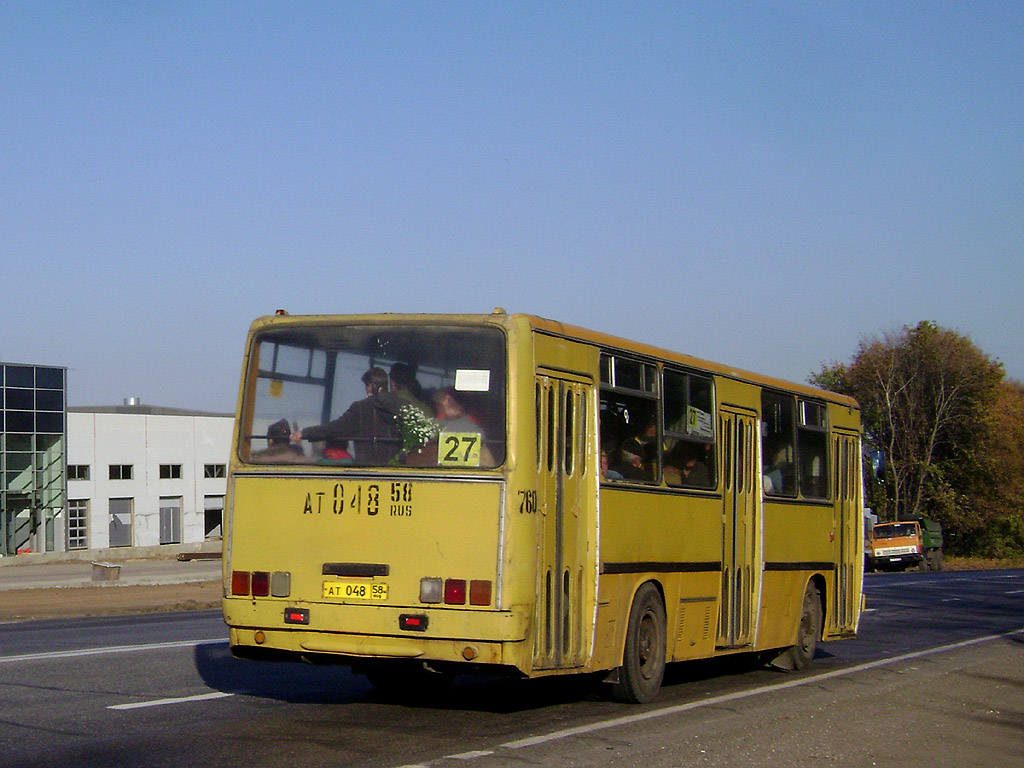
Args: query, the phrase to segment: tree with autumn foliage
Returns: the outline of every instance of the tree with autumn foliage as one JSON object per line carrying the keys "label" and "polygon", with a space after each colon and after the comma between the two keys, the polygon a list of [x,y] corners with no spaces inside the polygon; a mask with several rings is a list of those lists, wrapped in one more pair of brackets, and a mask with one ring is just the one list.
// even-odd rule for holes
{"label": "tree with autumn foliage", "polygon": [[817,385],[855,397],[861,405],[866,448],[884,455],[884,479],[867,489],[870,502],[883,519],[897,520],[926,515],[938,519],[950,535],[946,538],[954,551],[980,548],[986,532],[1013,518],[1024,519],[1024,386],[1006,380],[1001,363],[990,358],[964,336],[930,322],[923,323],[861,342],[850,363],[825,366],[810,378]]}

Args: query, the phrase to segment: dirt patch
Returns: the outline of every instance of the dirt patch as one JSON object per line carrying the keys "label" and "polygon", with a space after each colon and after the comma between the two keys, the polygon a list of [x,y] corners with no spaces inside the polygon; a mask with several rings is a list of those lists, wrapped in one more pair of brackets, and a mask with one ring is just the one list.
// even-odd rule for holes
{"label": "dirt patch", "polygon": [[947,556],[944,561],[944,569],[960,571],[1019,569],[1024,568],[1024,555],[1013,558],[999,559],[968,557]]}
{"label": "dirt patch", "polygon": [[0,591],[0,621],[109,615],[219,608],[222,588],[219,580],[189,583],[162,585],[112,585],[14,590]]}

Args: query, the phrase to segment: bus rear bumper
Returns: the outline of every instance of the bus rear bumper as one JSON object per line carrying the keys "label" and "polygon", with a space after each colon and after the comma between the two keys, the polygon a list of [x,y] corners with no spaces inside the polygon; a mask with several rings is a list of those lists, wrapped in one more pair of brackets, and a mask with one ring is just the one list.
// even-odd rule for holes
{"label": "bus rear bumper", "polygon": [[523,641],[509,643],[485,641],[419,638],[390,638],[338,633],[280,630],[257,630],[246,628],[230,628],[229,638],[232,654],[240,658],[259,660],[285,660],[344,664],[355,666],[368,660],[418,660],[492,666],[516,665],[516,659],[520,655],[505,646],[523,646]]}
{"label": "bus rear bumper", "polygon": [[[528,620],[520,611],[430,610],[380,606],[368,611],[362,606],[303,603],[296,605],[306,612],[309,624],[287,624],[283,602],[228,599],[224,599],[224,616],[230,628],[230,643],[235,656],[254,658],[288,657],[326,662],[350,663],[362,659],[415,659],[497,665],[522,666]],[[411,613],[420,620],[412,626],[407,620]]]}

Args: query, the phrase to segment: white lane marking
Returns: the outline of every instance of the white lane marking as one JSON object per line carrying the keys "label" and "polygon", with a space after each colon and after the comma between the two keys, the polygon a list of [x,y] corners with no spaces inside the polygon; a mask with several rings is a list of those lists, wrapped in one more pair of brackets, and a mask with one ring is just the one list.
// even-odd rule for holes
{"label": "white lane marking", "polygon": [[181,697],[169,698],[140,702],[121,704],[108,706],[107,709],[116,710],[129,710],[173,704],[185,703],[230,697],[236,694],[224,692],[215,692],[211,693]]}
{"label": "white lane marking", "polygon": [[583,734],[588,734],[607,729],[636,723],[692,710],[806,685],[815,684],[824,680],[846,676],[893,664],[1024,633],[1024,627],[1009,632],[981,637],[880,660],[800,679],[687,703],[562,730],[540,736],[530,737],[500,744],[501,748],[520,749]]}
{"label": "white lane marking", "polygon": [[565,739],[574,736],[589,734],[612,728],[636,723],[773,692],[817,683],[824,680],[846,676],[893,664],[1024,633],[1023,627],[1009,632],[981,637],[866,663],[805,678],[682,704],[561,730],[543,735],[525,738],[499,744],[496,750],[484,750],[444,756],[426,763],[403,766],[399,768],[428,768],[450,759],[466,760],[495,754],[498,749],[521,749]]}
{"label": "white lane marking", "polygon": [[223,638],[192,641],[179,641],[159,643],[91,648],[74,650],[47,652],[0,657],[0,663],[71,658],[94,655],[99,655],[158,650],[162,649],[227,644],[227,640]]}

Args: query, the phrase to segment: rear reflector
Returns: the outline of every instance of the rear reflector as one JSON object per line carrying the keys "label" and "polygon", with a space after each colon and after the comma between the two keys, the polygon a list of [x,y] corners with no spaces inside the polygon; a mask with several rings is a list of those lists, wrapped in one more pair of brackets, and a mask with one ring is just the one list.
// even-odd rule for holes
{"label": "rear reflector", "polygon": [[399,623],[400,629],[412,631],[426,631],[428,624],[428,616],[424,615],[419,615],[401,614],[399,617]]}
{"label": "rear reflector", "polygon": [[308,609],[286,608],[284,612],[284,622],[287,624],[300,624],[305,625],[309,624],[310,616]]}
{"label": "rear reflector", "polygon": [[231,590],[231,595],[249,595],[250,591],[250,574],[246,571],[232,571]]}

